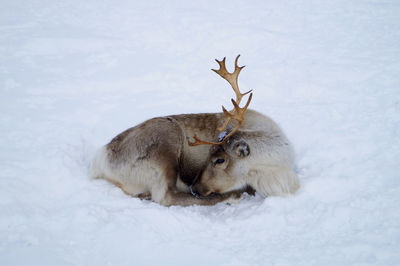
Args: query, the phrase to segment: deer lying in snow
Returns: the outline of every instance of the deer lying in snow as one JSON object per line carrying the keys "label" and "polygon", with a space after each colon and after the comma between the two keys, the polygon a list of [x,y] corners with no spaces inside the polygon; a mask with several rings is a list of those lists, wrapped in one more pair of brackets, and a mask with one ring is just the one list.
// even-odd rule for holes
{"label": "deer lying in snow", "polygon": [[[223,113],[185,114],[154,118],[146,121],[119,134],[98,151],[91,165],[91,177],[96,178],[103,178],[118,186],[127,194],[142,198],[148,198],[163,205],[211,205],[219,202],[235,200],[238,196],[237,192],[250,187],[263,197],[294,193],[299,187],[298,179],[293,169],[294,158],[292,146],[278,125],[267,116],[252,110],[247,110],[252,98],[252,92],[249,96],[247,102],[243,108],[239,106],[243,96],[251,92],[241,93],[238,87],[237,79],[242,67],[237,66],[238,56],[236,57],[234,73],[227,72],[224,59],[218,62],[220,69],[214,71],[230,83],[236,95],[236,100],[231,99],[235,109],[228,111],[223,107]],[[189,142],[192,135],[195,142]],[[201,139],[218,140],[214,142]]]}

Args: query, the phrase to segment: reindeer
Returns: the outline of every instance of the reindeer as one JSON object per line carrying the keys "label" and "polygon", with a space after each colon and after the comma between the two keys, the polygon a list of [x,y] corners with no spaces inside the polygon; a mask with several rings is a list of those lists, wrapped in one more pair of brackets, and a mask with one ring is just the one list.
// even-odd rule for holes
{"label": "reindeer", "polygon": [[[236,100],[231,99],[234,110],[228,111],[222,106],[222,113],[183,114],[152,118],[119,134],[99,150],[92,161],[90,173],[92,178],[103,178],[120,187],[126,194],[141,198],[146,198],[166,206],[175,205],[211,205],[221,202],[234,202],[240,197],[240,193],[248,188],[253,189],[263,197],[294,193],[299,187],[298,179],[293,169],[294,163],[294,153],[290,142],[276,123],[268,117],[253,110],[247,109],[252,99],[252,91],[241,93],[238,86],[238,75],[244,66],[239,67],[237,63],[240,55],[235,59],[235,69],[233,73],[228,72],[225,65],[225,58],[220,61],[216,60],[219,65],[219,70],[211,69],[230,83],[236,95]],[[240,107],[241,99],[250,93],[245,107]],[[193,136],[194,142],[190,141],[190,136]],[[209,139],[217,141],[206,141],[201,139]]]}

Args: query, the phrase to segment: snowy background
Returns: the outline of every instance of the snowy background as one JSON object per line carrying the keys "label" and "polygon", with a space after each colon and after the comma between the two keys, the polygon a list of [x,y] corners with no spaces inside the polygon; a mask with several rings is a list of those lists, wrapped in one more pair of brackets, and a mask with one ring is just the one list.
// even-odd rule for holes
{"label": "snowy background", "polygon": [[[400,2],[395,0],[343,1],[113,1],[2,1],[0,12],[0,265],[396,265],[400,263]],[[238,64],[248,66],[242,71],[239,81],[242,90],[254,89],[252,108],[270,116],[280,124],[294,144],[297,154],[297,166],[302,186],[296,195],[285,198],[246,197],[241,203],[231,206],[221,204],[211,207],[166,207],[127,196],[119,189],[104,181],[87,179],[87,165],[94,151],[125,129],[152,117],[172,114],[220,111],[220,105],[230,106],[230,98],[234,96],[230,86],[209,68],[218,68],[214,58],[227,57],[227,66],[231,70],[236,54],[242,54]]]}

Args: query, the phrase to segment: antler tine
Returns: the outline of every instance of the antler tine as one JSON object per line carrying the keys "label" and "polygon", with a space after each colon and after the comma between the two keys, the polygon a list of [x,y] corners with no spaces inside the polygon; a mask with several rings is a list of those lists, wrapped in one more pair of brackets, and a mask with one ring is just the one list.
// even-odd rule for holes
{"label": "antler tine", "polygon": [[234,91],[236,95],[236,101],[239,105],[240,104],[242,97],[251,92],[251,90],[245,93],[241,93],[238,86],[238,76],[240,72],[245,66],[238,66],[238,60],[240,56],[240,54],[236,57],[235,62],[235,69],[233,73],[229,73],[226,68],[226,64],[225,63],[226,57],[225,57],[220,61],[216,59],[215,59],[217,63],[218,63],[220,68],[218,70],[212,69],[215,72],[223,78],[228,81],[229,85],[230,84]]}
{"label": "antler tine", "polygon": [[[224,123],[218,130],[221,131],[225,130],[230,120],[233,119],[237,120],[240,126],[243,120],[243,116],[249,105],[252,99],[253,94],[251,93],[245,106],[242,109],[237,103],[237,102],[232,99],[231,98],[232,103],[234,106],[234,110],[231,112],[229,112],[222,106],[223,111],[226,117],[226,119]],[[233,134],[233,133],[229,135],[229,136]]]}
{"label": "antler tine", "polygon": [[234,108],[235,106],[236,113],[240,113],[242,114],[247,110],[247,106],[248,108],[251,101],[252,98],[253,100],[253,93],[250,93],[249,99],[247,99],[247,101],[246,105],[242,108],[240,108],[238,104],[232,99],[231,100],[233,104]]}
{"label": "antler tine", "polygon": [[244,114],[248,107],[252,99],[253,94],[251,93],[247,101],[246,105],[242,108],[237,104],[235,100],[231,99],[235,109],[233,110],[236,112],[229,112],[224,108],[226,107],[222,106],[223,111],[227,118],[224,124],[221,128],[224,128],[221,131],[225,130],[230,120],[231,119],[235,119],[238,123],[236,127],[227,135],[226,135],[222,141],[218,142],[210,142],[201,140],[195,135],[192,137],[196,140],[193,142],[188,141],[189,146],[194,146],[206,144],[211,145],[219,145],[225,143],[229,138],[230,137],[238,131],[241,126],[243,122],[243,118]]}
{"label": "antler tine", "polygon": [[192,137],[195,139],[195,142],[188,141],[189,146],[195,146],[207,144],[208,145],[218,145],[224,142],[212,142],[204,141],[199,139],[196,134]]}
{"label": "antler tine", "polygon": [[[221,132],[226,129],[227,126],[231,119],[235,119],[238,120],[235,118],[235,114],[244,113],[247,109],[252,99],[253,94],[251,93],[246,104],[243,108],[240,108],[237,102],[232,99],[231,100],[234,106],[234,108],[231,113],[227,111],[224,106],[222,106],[222,110],[226,117],[226,119],[224,123],[221,127],[217,128]],[[242,95],[245,95],[253,91],[251,90]]]}
{"label": "antler tine", "polygon": [[[252,99],[253,94],[251,93],[246,104],[243,108],[240,108],[238,104],[232,99],[231,100],[233,104],[236,112],[229,112],[223,107],[224,114],[227,115],[227,119],[222,127],[223,129],[219,131],[225,130],[228,124],[230,119],[235,119],[238,123],[236,127],[227,135],[225,136],[223,140],[217,143],[212,144],[215,145],[215,144],[219,145],[225,143],[230,137],[238,131],[241,126],[243,122],[243,118],[244,114],[248,107]],[[210,144],[212,143],[208,143],[206,144]]]}

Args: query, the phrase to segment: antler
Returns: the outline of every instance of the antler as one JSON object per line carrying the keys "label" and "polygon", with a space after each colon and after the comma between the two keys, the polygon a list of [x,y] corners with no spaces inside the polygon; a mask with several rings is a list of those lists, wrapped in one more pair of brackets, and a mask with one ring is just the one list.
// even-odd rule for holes
{"label": "antler", "polygon": [[188,141],[189,146],[194,146],[206,144],[211,145],[219,145],[224,143],[231,136],[237,132],[243,122],[244,113],[247,109],[252,99],[252,92],[250,95],[246,104],[242,109],[239,105],[240,104],[242,97],[251,92],[252,90],[245,93],[241,93],[238,86],[238,76],[241,70],[244,66],[239,67],[237,64],[238,59],[241,55],[238,55],[235,60],[235,69],[233,73],[229,73],[226,68],[225,63],[225,58],[220,61],[216,60],[220,67],[218,70],[212,69],[216,73],[229,82],[233,89],[236,95],[236,101],[231,99],[234,109],[230,112],[226,110],[224,106],[222,106],[222,110],[226,117],[224,124],[217,129],[221,132],[225,130],[229,123],[231,119],[235,119],[238,123],[236,127],[227,135],[223,137],[223,139],[218,142],[210,142],[201,140],[195,135],[192,137],[196,140],[193,142]]}
{"label": "antler", "polygon": [[247,92],[242,94],[239,89],[238,84],[238,76],[240,72],[245,66],[243,66],[239,67],[237,64],[240,54],[236,57],[235,62],[235,69],[233,73],[230,73],[227,71],[225,63],[226,57],[223,58],[223,60],[219,61],[215,59],[218,64],[219,64],[220,68],[219,70],[211,69],[223,78],[228,81],[228,82],[232,87],[236,95],[236,103],[239,105],[241,101],[242,97],[251,92],[252,90],[247,91]]}

